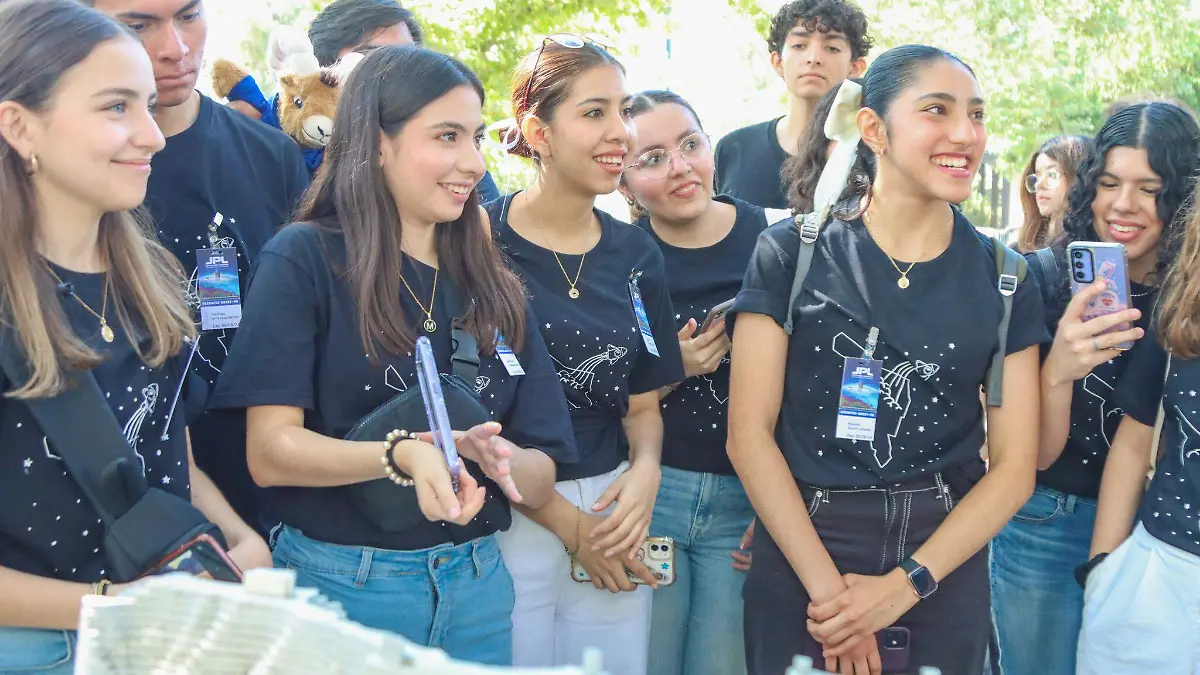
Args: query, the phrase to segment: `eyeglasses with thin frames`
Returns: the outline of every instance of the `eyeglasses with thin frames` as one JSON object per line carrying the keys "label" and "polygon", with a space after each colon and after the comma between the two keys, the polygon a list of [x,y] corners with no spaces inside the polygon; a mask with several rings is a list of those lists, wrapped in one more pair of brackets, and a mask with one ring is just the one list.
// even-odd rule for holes
{"label": "eyeglasses with thin frames", "polygon": [[1025,190],[1032,194],[1036,192],[1039,186],[1044,183],[1047,188],[1052,190],[1057,188],[1061,184],[1062,178],[1061,172],[1056,169],[1048,169],[1042,176],[1035,173],[1028,174],[1025,178],[1024,183]]}
{"label": "eyeglasses with thin frames", "polygon": [[670,175],[675,155],[689,167],[712,160],[711,142],[706,133],[696,132],[684,138],[676,149],[659,148],[646,152],[639,156],[634,164],[629,165],[624,168],[648,179],[659,180],[664,179]]}
{"label": "eyeglasses with thin frames", "polygon": [[543,39],[538,49],[537,55],[530,71],[529,76],[522,98],[527,111],[530,107],[529,102],[533,84],[541,58],[547,44],[553,42],[563,47],[573,49],[580,49],[589,43],[599,46],[607,51],[612,51],[606,45],[591,38],[569,33],[558,33],[547,36]]}

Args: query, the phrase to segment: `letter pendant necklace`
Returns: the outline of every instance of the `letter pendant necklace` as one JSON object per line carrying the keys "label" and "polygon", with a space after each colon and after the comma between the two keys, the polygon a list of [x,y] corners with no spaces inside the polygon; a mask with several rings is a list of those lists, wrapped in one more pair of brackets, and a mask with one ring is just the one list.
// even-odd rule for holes
{"label": "letter pendant necklace", "polygon": [[400,276],[402,282],[410,294],[414,301],[425,315],[426,317],[422,325],[425,332],[432,333],[436,331],[437,325],[433,318],[432,313],[435,305],[438,274],[438,270],[435,268],[431,296],[429,302],[428,308],[423,304],[405,278],[401,271]]}

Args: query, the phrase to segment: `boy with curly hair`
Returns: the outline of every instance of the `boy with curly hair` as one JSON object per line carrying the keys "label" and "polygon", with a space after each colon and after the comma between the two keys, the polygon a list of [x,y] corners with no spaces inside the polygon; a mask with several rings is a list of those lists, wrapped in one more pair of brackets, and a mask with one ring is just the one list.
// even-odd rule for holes
{"label": "boy with curly hair", "polygon": [[767,38],[772,67],[789,88],[790,108],[786,115],[736,130],[724,137],[716,147],[715,190],[765,208],[788,209],[788,198],[780,176],[782,167],[789,155],[796,153],[800,138],[812,119],[814,110],[820,98],[847,78],[860,76],[866,70],[866,57],[874,42],[867,33],[868,20],[861,8],[847,0],[795,0],[782,6],[772,20]]}

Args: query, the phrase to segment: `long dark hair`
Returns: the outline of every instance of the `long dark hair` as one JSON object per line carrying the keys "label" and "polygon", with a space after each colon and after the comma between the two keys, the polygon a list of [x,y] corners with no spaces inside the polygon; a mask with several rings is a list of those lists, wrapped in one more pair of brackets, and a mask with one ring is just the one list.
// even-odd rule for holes
{"label": "long dark hair", "polygon": [[[826,163],[827,153],[832,142],[825,136],[824,127],[838,94],[839,87],[834,87],[820,98],[814,111],[813,117],[799,140],[796,154],[789,154],[781,170],[782,182],[788,186],[787,194],[789,205],[795,213],[806,213],[812,211],[816,187]],[[850,81],[862,85],[862,79],[850,78]]]}
{"label": "long dark hair", "polygon": [[[400,217],[380,167],[381,133],[394,138],[417,112],[458,86],[470,86],[483,99],[482,83],[466,66],[449,56],[414,46],[388,46],[374,50],[353,71],[341,90],[333,130],[322,164],[298,212],[297,220],[313,222],[344,237],[347,251],[346,269],[339,271],[348,277],[356,300],[360,333],[370,359],[378,360],[378,347],[394,355],[411,351],[416,332],[396,306],[403,292],[399,276],[403,255]],[[491,353],[497,329],[519,350],[525,339],[525,295],[520,281],[505,267],[481,219],[475,191],[460,217],[452,222],[437,225],[435,239],[440,266],[464,298],[472,298],[462,318],[467,330],[477,339],[484,353]]]}
{"label": "long dark hair", "polygon": [[[891,105],[901,93],[910,87],[924,69],[937,61],[950,61],[963,67],[974,76],[974,71],[958,57],[941,49],[924,45],[905,45],[888,50],[879,56],[870,66],[862,79],[862,107],[872,109],[886,124]],[[865,202],[862,198],[870,195],[877,168],[874,155],[864,142],[860,141],[855,161],[846,188],[841,197],[835,213],[839,217],[853,218],[859,216]]]}
{"label": "long dark hair", "polygon": [[[1092,208],[1100,175],[1104,172],[1108,154],[1113,148],[1124,147],[1146,150],[1151,169],[1162,179],[1162,187],[1156,198],[1157,214],[1163,225],[1157,248],[1158,258],[1155,274],[1156,283],[1161,281],[1167,269],[1179,254],[1185,230],[1181,209],[1194,191],[1200,148],[1200,127],[1192,116],[1182,108],[1166,102],[1136,103],[1121,109],[1106,121],[1096,135],[1092,149],[1080,167],[1077,178],[1068,193],[1068,205],[1064,223],[1064,237],[1054,247],[1063,269],[1068,269],[1064,248],[1073,241],[1096,239]],[[1069,276],[1064,274],[1058,292],[1060,314],[1070,300]]]}
{"label": "long dark hair", "polygon": [[1024,189],[1023,182],[1025,178],[1035,173],[1037,157],[1044,154],[1059,166],[1068,191],[1075,181],[1079,168],[1086,156],[1091,140],[1088,136],[1065,135],[1052,138],[1046,142],[1033,153],[1022,174],[1022,185],[1020,196],[1024,217],[1024,221],[1018,236],[1017,247],[1021,252],[1030,252],[1051,244],[1061,235],[1061,222],[1067,207],[1065,198],[1060,212],[1047,217],[1041,215],[1035,195]]}
{"label": "long dark hair", "polygon": [[[21,399],[44,398],[59,392],[65,385],[65,371],[79,371],[97,366],[103,358],[77,337],[59,303],[54,282],[38,251],[35,238],[40,209],[30,162],[0,137],[0,320],[11,323],[31,372],[29,380],[5,395]],[[0,101],[12,101],[38,114],[53,105],[53,96],[62,76],[108,41],[136,39],[123,25],[72,0],[9,0],[0,2]],[[182,291],[182,272],[178,261],[153,238],[152,229],[131,212],[104,213],[99,224],[98,248],[107,264],[116,315],[128,333],[146,335],[149,346],[133,345],[143,360],[155,368],[180,351],[184,338],[196,334]]]}

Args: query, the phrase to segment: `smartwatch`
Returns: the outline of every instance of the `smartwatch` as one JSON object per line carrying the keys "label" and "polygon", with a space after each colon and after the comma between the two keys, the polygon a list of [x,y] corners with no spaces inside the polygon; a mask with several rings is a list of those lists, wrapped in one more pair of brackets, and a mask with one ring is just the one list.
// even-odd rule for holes
{"label": "smartwatch", "polygon": [[927,598],[937,590],[938,584],[929,570],[911,558],[909,558],[900,563],[899,567],[904,571],[916,595],[922,600]]}
{"label": "smartwatch", "polygon": [[1093,569],[1106,559],[1110,553],[1099,553],[1084,564],[1076,568],[1074,573],[1076,582],[1081,588],[1085,588],[1087,579]]}

